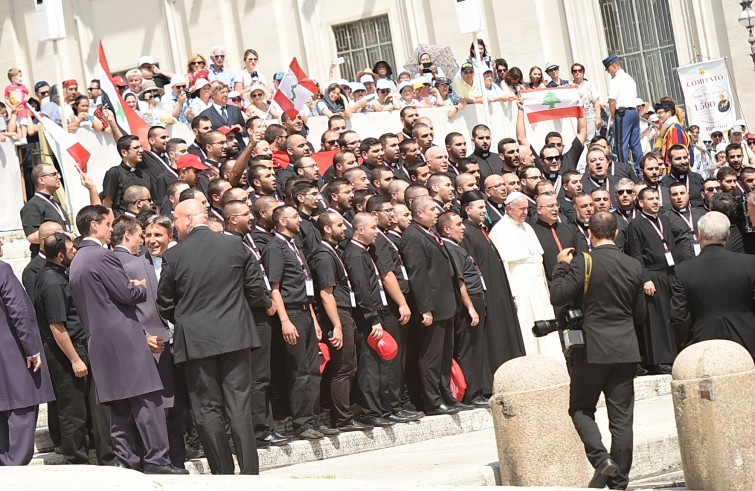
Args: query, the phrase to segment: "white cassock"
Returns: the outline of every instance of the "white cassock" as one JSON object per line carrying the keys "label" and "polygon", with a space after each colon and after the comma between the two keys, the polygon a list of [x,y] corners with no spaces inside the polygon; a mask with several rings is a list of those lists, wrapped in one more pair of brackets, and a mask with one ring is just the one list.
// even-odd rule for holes
{"label": "white cassock", "polygon": [[553,319],[554,311],[550,301],[549,291],[542,261],[543,250],[532,227],[528,223],[519,224],[512,220],[507,214],[494,225],[489,235],[503,261],[517,306],[517,314],[527,355],[541,354],[549,356],[561,362],[565,362],[558,334],[552,333],[544,337],[536,338],[531,331],[535,321]]}

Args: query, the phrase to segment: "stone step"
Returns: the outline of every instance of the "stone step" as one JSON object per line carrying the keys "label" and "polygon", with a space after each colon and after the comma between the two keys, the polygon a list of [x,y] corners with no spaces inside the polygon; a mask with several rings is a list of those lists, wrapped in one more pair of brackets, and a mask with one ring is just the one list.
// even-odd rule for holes
{"label": "stone step", "polygon": [[3,253],[2,260],[10,264],[16,276],[20,281],[23,270],[29,262],[30,258],[29,244],[22,230],[12,230],[10,231],[4,231],[0,232],[0,238],[3,242]]}

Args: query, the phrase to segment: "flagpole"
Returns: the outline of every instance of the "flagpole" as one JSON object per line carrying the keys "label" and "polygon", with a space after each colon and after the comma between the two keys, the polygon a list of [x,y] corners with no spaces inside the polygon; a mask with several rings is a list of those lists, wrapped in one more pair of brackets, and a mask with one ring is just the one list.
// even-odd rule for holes
{"label": "flagpole", "polygon": [[487,96],[485,92],[484,79],[484,70],[482,66],[482,62],[478,47],[478,36],[479,32],[475,31],[473,40],[472,44],[477,62],[480,72],[475,74],[479,81],[481,93],[483,101],[483,105],[486,122],[489,127],[490,125],[490,116],[489,111],[488,100]]}
{"label": "flagpole", "polygon": [[275,93],[276,95],[279,90],[277,87],[271,96],[270,100],[271,102],[268,103],[268,108],[263,119],[263,125],[266,122],[272,108],[272,102],[274,99]]}

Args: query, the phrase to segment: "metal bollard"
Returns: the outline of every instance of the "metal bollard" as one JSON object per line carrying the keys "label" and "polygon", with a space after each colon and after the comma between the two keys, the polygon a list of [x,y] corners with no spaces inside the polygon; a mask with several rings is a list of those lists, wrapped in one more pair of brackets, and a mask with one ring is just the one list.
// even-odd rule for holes
{"label": "metal bollard", "polygon": [[550,357],[537,355],[515,358],[505,363],[496,372],[494,378],[493,396],[490,401],[497,444],[502,486],[551,486],[582,487],[589,480],[592,470],[584,454],[584,448],[568,413],[570,379],[564,366]]}
{"label": "metal bollard", "polygon": [[755,365],[749,352],[737,343],[724,340],[712,340],[696,343],[683,350],[678,356],[673,366],[672,377],[672,392],[679,445],[687,489],[726,490],[755,490]]}

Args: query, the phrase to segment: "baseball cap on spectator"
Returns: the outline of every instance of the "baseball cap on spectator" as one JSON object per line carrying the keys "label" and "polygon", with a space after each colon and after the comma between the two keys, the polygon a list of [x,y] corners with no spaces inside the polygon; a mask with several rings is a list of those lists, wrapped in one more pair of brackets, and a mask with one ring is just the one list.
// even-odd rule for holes
{"label": "baseball cap on spectator", "polygon": [[650,122],[654,122],[654,123],[659,121],[659,117],[655,114],[651,114],[653,115],[650,115],[648,119],[649,119]]}
{"label": "baseball cap on spectator", "polygon": [[423,81],[418,78],[416,78],[411,81],[413,89],[419,89],[423,87],[424,85]]}
{"label": "baseball cap on spectator", "polygon": [[231,127],[224,125],[216,129],[220,132],[227,136],[230,133],[239,133],[240,129],[237,127]]}
{"label": "baseball cap on spectator", "polygon": [[368,345],[377,352],[378,356],[382,359],[388,361],[392,359],[397,355],[398,347],[395,340],[387,331],[383,331],[383,335],[380,339],[376,339],[371,336],[367,337]]}
{"label": "baseball cap on spectator", "polygon": [[559,65],[555,63],[551,62],[546,62],[545,65],[545,71],[547,72],[553,69],[558,69],[559,67]]}
{"label": "baseball cap on spectator", "polygon": [[[356,75],[355,80],[361,83],[365,83],[365,79],[368,82],[374,82],[378,78],[374,72],[368,68],[365,69],[360,71]],[[366,75],[368,78],[364,79]]]}
{"label": "baseball cap on spectator", "polygon": [[742,126],[738,125],[734,125],[729,131],[730,134],[735,133],[742,133],[743,131],[743,130]]}
{"label": "baseball cap on spectator", "polygon": [[49,84],[45,81],[38,81],[34,86],[34,92],[38,92],[40,88],[44,87],[45,86],[49,86]]}
{"label": "baseball cap on spectator", "polygon": [[175,75],[175,76],[171,78],[170,83],[171,86],[180,85],[185,85],[185,79],[184,77],[179,75]]}
{"label": "baseball cap on spectator", "polygon": [[378,90],[383,89],[392,89],[391,82],[385,79],[379,79],[376,83],[376,87]]}
{"label": "baseball cap on spectator", "polygon": [[400,71],[397,76],[397,79],[401,78],[401,75],[405,73],[411,76],[411,72],[409,70],[405,69],[404,69]]}
{"label": "baseball cap on spectator", "polygon": [[233,99],[242,97],[238,91],[233,90],[228,93],[228,99]]}
{"label": "baseball cap on spectator", "polygon": [[362,91],[366,91],[366,90],[365,86],[361,83],[357,82],[350,82],[348,85],[352,92]]}
{"label": "baseball cap on spectator", "polygon": [[755,142],[755,134],[753,133],[748,133],[745,135],[745,139],[746,139],[748,143]]}
{"label": "baseball cap on spectator", "polygon": [[431,85],[431,83],[427,76],[423,75],[419,75],[416,80],[421,82],[424,85]]}
{"label": "baseball cap on spectator", "polygon": [[138,66],[140,67],[146,65],[154,65],[154,61],[152,57],[150,56],[143,56],[139,58],[138,62]]}
{"label": "baseball cap on spectator", "polygon": [[400,83],[399,82],[398,89],[399,94],[404,88],[408,87],[412,88],[412,82],[408,81],[405,81]]}
{"label": "baseball cap on spectator", "polygon": [[725,152],[726,147],[730,144],[727,142],[721,142],[716,146],[715,151],[716,153]]}
{"label": "baseball cap on spectator", "polygon": [[199,170],[207,170],[211,168],[203,163],[199,157],[191,153],[187,153],[182,156],[176,161],[176,165],[178,169],[193,168]]}
{"label": "baseball cap on spectator", "polygon": [[264,84],[258,81],[255,81],[252,85],[249,92],[250,95],[256,92],[260,91],[264,93],[266,89]]}
{"label": "baseball cap on spectator", "polygon": [[283,78],[285,74],[283,73],[285,72],[275,72],[273,76],[273,79],[280,82]]}
{"label": "baseball cap on spectator", "polygon": [[710,133],[711,137],[714,137],[718,135],[718,136],[723,137],[723,132],[719,130],[717,130]]}
{"label": "baseball cap on spectator", "polygon": [[746,123],[745,122],[743,119],[739,119],[734,122],[734,125],[737,125],[743,127],[743,128],[746,127]]}
{"label": "baseball cap on spectator", "polygon": [[449,79],[445,77],[440,77],[436,79],[435,84],[436,88],[438,85],[445,84],[450,85],[451,83]]}
{"label": "baseball cap on spectator", "polygon": [[121,75],[115,75],[112,80],[113,84],[117,87],[126,87],[128,83],[126,83]]}
{"label": "baseball cap on spectator", "polygon": [[462,72],[468,69],[474,69],[474,67],[472,63],[468,61],[465,61],[465,62],[461,64],[460,71]]}
{"label": "baseball cap on spectator", "polygon": [[359,82],[363,84],[368,83],[374,83],[375,79],[372,75],[368,74],[364,74],[359,77]]}

